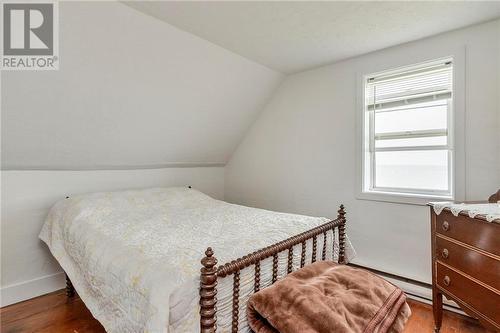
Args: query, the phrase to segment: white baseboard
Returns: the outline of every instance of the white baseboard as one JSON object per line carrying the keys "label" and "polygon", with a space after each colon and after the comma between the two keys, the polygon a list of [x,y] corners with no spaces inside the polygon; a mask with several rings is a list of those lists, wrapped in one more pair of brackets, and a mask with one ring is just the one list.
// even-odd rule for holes
{"label": "white baseboard", "polygon": [[27,281],[2,287],[0,290],[0,306],[2,307],[40,296],[61,289],[65,287],[65,276],[64,272],[58,273]]}
{"label": "white baseboard", "polygon": [[[432,292],[431,288],[411,283],[393,278],[386,276],[382,277],[400,288],[407,294],[408,298],[412,299],[428,304],[432,304]],[[464,315],[468,315],[463,312],[455,302],[443,298],[444,309],[457,313]]]}

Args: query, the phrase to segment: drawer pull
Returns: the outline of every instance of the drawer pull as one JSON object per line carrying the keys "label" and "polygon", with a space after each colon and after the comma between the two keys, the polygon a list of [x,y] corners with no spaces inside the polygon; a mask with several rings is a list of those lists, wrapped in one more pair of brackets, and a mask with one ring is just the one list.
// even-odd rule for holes
{"label": "drawer pull", "polygon": [[448,231],[449,229],[449,223],[446,221],[444,221],[442,225],[442,228],[444,231]]}
{"label": "drawer pull", "polygon": [[445,276],[443,280],[443,282],[445,286],[449,286],[451,282],[451,280],[449,276]]}
{"label": "drawer pull", "polygon": [[447,259],[449,257],[449,253],[448,249],[444,248],[446,249],[443,249],[441,254],[442,256],[442,258]]}

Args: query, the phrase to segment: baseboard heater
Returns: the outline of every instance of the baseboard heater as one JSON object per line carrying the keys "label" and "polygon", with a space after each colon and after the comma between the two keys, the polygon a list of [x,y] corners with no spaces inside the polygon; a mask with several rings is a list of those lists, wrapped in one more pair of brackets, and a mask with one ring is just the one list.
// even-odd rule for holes
{"label": "baseboard heater", "polygon": [[[409,298],[428,304],[432,304],[432,284],[427,283],[404,277],[390,273],[364,266],[352,263],[349,263],[350,266],[365,269],[370,271],[386,279],[403,290],[407,294]],[[443,301],[444,309],[457,313],[468,316],[468,315],[459,308],[457,304],[444,298]]]}

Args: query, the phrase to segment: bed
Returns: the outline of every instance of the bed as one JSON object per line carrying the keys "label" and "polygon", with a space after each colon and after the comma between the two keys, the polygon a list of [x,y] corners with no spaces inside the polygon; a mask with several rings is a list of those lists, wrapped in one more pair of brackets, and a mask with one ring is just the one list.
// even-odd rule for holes
{"label": "bed", "polygon": [[214,199],[193,188],[163,188],[97,193],[75,196],[57,202],[50,211],[40,235],[68,276],[68,295],[73,295],[75,289],[93,315],[109,333],[166,332],[249,332],[245,315],[246,301],[251,294],[273,283],[294,270],[318,260],[333,260],[343,264],[355,255],[354,251],[345,233],[345,212],[342,205],[335,220],[275,212],[236,205]]}

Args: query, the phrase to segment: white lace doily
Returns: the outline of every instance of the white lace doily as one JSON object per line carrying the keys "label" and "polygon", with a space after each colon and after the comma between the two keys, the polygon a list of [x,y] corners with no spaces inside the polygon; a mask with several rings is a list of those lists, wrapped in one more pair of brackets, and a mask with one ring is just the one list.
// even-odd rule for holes
{"label": "white lace doily", "polygon": [[464,211],[472,218],[478,215],[483,215],[489,223],[495,220],[500,220],[500,203],[471,204],[447,202],[433,202],[431,203],[436,214],[438,215],[446,208],[450,209],[450,210],[454,216],[458,216],[460,212]]}

